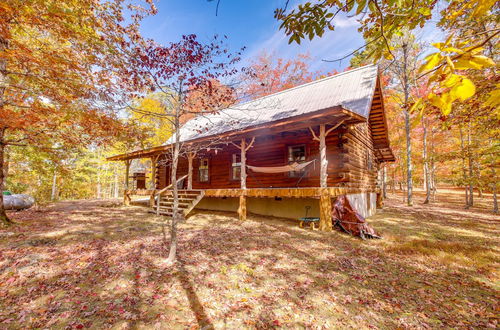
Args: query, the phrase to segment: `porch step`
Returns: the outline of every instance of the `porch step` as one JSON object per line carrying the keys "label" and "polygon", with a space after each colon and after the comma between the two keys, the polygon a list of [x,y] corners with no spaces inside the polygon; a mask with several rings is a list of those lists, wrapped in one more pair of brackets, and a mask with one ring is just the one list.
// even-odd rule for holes
{"label": "porch step", "polygon": [[[179,198],[179,202],[178,207],[180,212],[185,216],[191,212],[194,208],[204,196],[204,191],[200,190],[179,190],[178,193]],[[160,197],[156,199],[155,206],[149,211],[157,214],[171,217],[173,214],[173,204],[174,200],[171,190],[166,190]]]}
{"label": "porch step", "polygon": [[[160,208],[163,207],[173,206],[173,201],[160,201]],[[190,202],[180,202],[178,203],[179,207],[189,207],[192,203],[193,200],[188,201]]]}

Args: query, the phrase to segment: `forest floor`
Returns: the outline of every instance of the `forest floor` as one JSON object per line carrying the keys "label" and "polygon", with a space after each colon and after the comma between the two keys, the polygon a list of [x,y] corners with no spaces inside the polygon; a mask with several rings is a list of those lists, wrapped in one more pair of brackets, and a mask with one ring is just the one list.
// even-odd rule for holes
{"label": "forest floor", "polygon": [[318,328],[468,328],[499,327],[499,219],[486,208],[486,200],[476,199],[478,206],[468,210],[463,209],[461,195],[451,192],[446,195],[439,194],[434,204],[422,205],[422,195],[416,195],[414,208],[402,204],[402,195],[391,195],[382,210],[367,220],[384,238],[364,241],[338,232],[326,233],[299,228],[295,221],[251,215],[243,224],[231,213],[197,212],[180,226],[179,262],[169,267],[163,265],[167,252],[162,218],[144,212],[143,207],[120,207],[117,201],[63,201],[37,210],[30,210],[11,214],[17,225],[0,231],[0,328],[113,328],[117,329],[164,328]]}

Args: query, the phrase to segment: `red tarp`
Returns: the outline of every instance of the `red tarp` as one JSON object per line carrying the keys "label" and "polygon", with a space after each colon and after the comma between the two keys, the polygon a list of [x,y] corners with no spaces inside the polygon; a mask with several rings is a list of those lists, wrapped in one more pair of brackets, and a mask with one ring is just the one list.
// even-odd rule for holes
{"label": "red tarp", "polygon": [[354,236],[358,236],[364,239],[367,238],[381,238],[375,231],[373,228],[368,225],[364,217],[354,210],[349,201],[345,195],[337,197],[337,198],[333,204],[332,209],[332,216],[333,222],[335,227]]}

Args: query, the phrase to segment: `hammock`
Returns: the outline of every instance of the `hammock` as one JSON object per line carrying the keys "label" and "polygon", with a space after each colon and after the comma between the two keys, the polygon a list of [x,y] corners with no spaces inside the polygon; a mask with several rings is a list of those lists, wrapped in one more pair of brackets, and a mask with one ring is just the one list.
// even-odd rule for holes
{"label": "hammock", "polygon": [[316,161],[315,160],[311,160],[311,161],[303,163],[299,163],[295,162],[291,164],[283,166],[271,167],[258,167],[254,166],[246,165],[249,169],[255,172],[262,173],[281,173],[295,171],[300,171],[312,163]]}

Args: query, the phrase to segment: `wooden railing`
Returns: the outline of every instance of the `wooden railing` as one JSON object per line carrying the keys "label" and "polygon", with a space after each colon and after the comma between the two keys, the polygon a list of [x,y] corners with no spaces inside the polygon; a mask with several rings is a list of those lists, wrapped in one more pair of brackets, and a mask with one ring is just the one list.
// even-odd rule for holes
{"label": "wooden railing", "polygon": [[[159,215],[160,211],[160,205],[161,195],[165,192],[173,187],[173,183],[171,183],[171,184],[158,191],[155,193],[156,203],[156,214]],[[176,180],[176,184],[181,181],[185,179],[189,175],[184,175],[184,176]]]}

